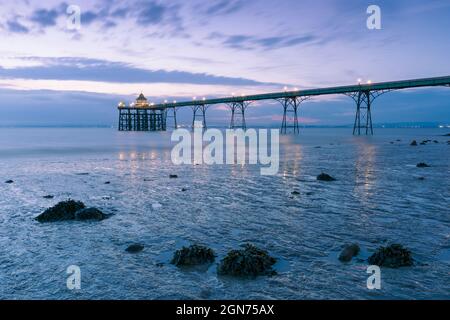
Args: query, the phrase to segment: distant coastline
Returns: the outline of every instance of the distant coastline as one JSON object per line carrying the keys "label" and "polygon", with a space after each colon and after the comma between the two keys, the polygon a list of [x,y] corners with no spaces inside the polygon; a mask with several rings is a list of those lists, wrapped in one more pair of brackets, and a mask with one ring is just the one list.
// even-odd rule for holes
{"label": "distant coastline", "polygon": [[[392,129],[419,129],[424,128],[431,129],[429,128],[444,129],[450,129],[450,123],[428,122],[401,122],[397,123],[374,123],[374,128],[383,129],[381,128]],[[78,124],[68,125],[60,124],[50,125],[32,124],[22,125],[19,124],[15,125],[0,125],[0,128],[106,128],[116,129],[116,125],[101,124],[97,125],[92,125]],[[300,124],[301,128],[352,128],[354,124],[336,125],[310,125],[312,124],[304,125]],[[258,128],[277,128],[280,126],[273,124],[263,125],[259,124],[251,127]],[[224,124],[211,124],[210,126],[223,129],[228,128],[228,126]],[[181,127],[189,127],[188,123],[187,125],[181,125]]]}

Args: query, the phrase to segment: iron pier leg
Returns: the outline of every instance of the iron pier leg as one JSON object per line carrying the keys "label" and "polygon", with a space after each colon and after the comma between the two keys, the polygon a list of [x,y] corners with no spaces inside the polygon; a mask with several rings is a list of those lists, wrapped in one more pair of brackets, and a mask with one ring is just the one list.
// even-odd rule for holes
{"label": "iron pier leg", "polygon": [[373,127],[371,113],[371,107],[373,99],[371,91],[359,91],[355,99],[357,106],[353,131],[353,135],[361,135],[361,129],[365,129],[365,135],[373,135]]}
{"label": "iron pier leg", "polygon": [[[282,104],[283,108],[283,117],[281,129],[281,134],[287,134],[288,128],[293,128],[294,134],[299,134],[300,130],[298,118],[298,111],[300,103],[303,101],[296,97],[292,98],[285,98],[279,102],[283,103]],[[290,126],[288,126],[288,113],[293,113],[293,124]]]}

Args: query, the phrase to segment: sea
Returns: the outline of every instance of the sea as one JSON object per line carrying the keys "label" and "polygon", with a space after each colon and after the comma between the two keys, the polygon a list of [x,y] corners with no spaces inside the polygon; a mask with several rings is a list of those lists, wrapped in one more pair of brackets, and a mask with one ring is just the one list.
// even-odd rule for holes
{"label": "sea", "polygon": [[[374,136],[353,136],[349,128],[303,128],[299,135],[280,136],[280,167],[277,175],[261,176],[260,165],[174,165],[171,159],[171,132],[119,132],[113,128],[0,128],[0,299],[316,299],[450,299],[450,150],[448,129],[376,129]],[[236,278],[217,275],[217,265],[229,250],[238,249],[246,243],[252,243],[276,258],[276,275],[251,278]],[[394,243],[402,244],[412,252],[415,266],[396,269],[381,268],[381,290],[370,290],[367,286],[367,259],[376,249]],[[34,218],[47,208],[67,199],[83,201],[87,206],[98,208],[112,217],[100,222],[77,222],[38,223]],[[169,263],[175,250],[191,244],[201,244],[212,248],[217,254],[216,263],[200,268],[180,269]],[[349,263],[341,263],[337,257],[344,246],[356,242],[361,248],[360,254]],[[80,269],[80,289],[69,288],[71,265]],[[136,242],[145,246],[142,252],[130,255],[125,249]],[[333,182],[318,182],[316,178],[323,171],[337,179]],[[417,168],[420,162],[428,163],[429,168]],[[412,139],[419,143],[417,147],[410,146]],[[421,146],[423,140],[432,140]]]}

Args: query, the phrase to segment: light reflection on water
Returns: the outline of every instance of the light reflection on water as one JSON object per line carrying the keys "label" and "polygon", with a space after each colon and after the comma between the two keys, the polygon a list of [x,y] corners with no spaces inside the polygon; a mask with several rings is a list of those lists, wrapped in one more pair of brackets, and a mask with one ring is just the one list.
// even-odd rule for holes
{"label": "light reflection on water", "polygon": [[[170,133],[121,133],[105,129],[1,129],[0,140],[0,179],[14,179],[14,185],[0,184],[0,298],[56,298],[60,299],[109,298],[139,299],[178,298],[200,299],[271,298],[277,299],[346,298],[449,298],[448,279],[450,249],[449,182],[449,148],[440,130],[378,130],[374,138],[352,137],[348,129],[305,129],[299,137],[282,137],[280,171],[277,176],[261,176],[259,167],[254,165],[210,166],[201,165],[173,166],[170,160]],[[168,264],[173,251],[183,245],[198,242],[211,246],[222,258],[227,251],[249,241],[268,250],[279,259],[278,276],[247,281],[217,278],[214,265],[206,272],[183,272]],[[359,242],[362,248],[361,258],[367,258],[375,248],[388,242],[400,242],[411,248],[420,264],[416,267],[398,270],[383,270],[383,291],[369,292],[366,288],[366,263],[355,261],[345,266],[336,260],[342,245],[351,242]],[[81,200],[115,216],[100,223],[72,223],[40,224],[33,220],[43,209],[69,197]],[[83,275],[81,293],[67,291],[65,268],[73,263],[81,266]],[[123,249],[133,242],[143,243],[146,249],[139,255],[127,255]],[[428,138],[442,142],[412,149],[408,142]],[[338,179],[331,183],[318,182],[315,178],[323,170]],[[419,162],[431,163],[432,167],[421,171],[414,166]],[[47,193],[56,196],[53,200],[42,199]],[[179,179],[169,179],[169,174],[177,174]],[[292,196],[293,190],[300,191],[300,195]],[[389,143],[400,138],[403,142]],[[37,147],[36,136],[41,140]]]}

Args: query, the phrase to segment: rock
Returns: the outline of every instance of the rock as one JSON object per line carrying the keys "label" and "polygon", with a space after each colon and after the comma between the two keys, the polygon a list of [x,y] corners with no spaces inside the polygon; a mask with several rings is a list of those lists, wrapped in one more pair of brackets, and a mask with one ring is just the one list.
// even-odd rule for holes
{"label": "rock", "polygon": [[7,184],[11,184],[15,182],[12,180],[8,180],[4,182]]}
{"label": "rock", "polygon": [[89,175],[89,173],[85,172],[81,172],[83,173],[76,173],[76,175],[83,176]]}
{"label": "rock", "polygon": [[70,200],[60,202],[56,205],[46,210],[40,215],[36,219],[37,221],[42,222],[53,222],[58,221],[75,220],[75,213],[80,210],[85,208],[85,206],[82,202],[69,199]]}
{"label": "rock", "polygon": [[410,145],[413,146],[418,146],[418,144],[416,140],[413,140]]}
{"label": "rock", "polygon": [[86,208],[79,210],[75,213],[75,219],[78,220],[82,221],[89,220],[98,220],[98,221],[102,220],[106,218],[105,214],[98,209],[94,208],[90,207],[92,208]]}
{"label": "rock", "polygon": [[339,256],[339,260],[343,262],[349,262],[353,259],[352,258],[358,255],[360,251],[360,248],[358,244],[353,244],[349,245],[346,245]]}
{"label": "rock", "polygon": [[321,174],[317,176],[317,180],[322,181],[328,181],[328,182],[332,181],[336,181],[336,179],[325,173],[321,173]]}
{"label": "rock", "polygon": [[291,192],[292,195],[300,195],[300,192],[296,191]]}
{"label": "rock", "polygon": [[399,244],[393,244],[387,247],[382,247],[378,248],[376,252],[368,259],[369,264],[378,266],[383,267],[392,268],[396,268],[408,266],[412,266],[414,263],[411,252]]}
{"label": "rock", "polygon": [[428,143],[424,141],[419,144],[421,145],[426,145]]}
{"label": "rock", "polygon": [[417,179],[422,181],[425,180],[425,177],[418,177]]}
{"label": "rock", "polygon": [[169,177],[171,179],[179,178],[178,177],[178,175],[174,174],[170,174]]}
{"label": "rock", "polygon": [[184,192],[188,191],[188,189],[186,188],[182,188],[181,191]]}
{"label": "rock", "polygon": [[443,135],[445,137],[450,137],[450,133]]}
{"label": "rock", "polygon": [[42,197],[45,199],[52,199],[55,197],[52,195],[47,195]]}
{"label": "rock", "polygon": [[426,168],[430,167],[428,164],[424,163],[419,163],[418,165],[417,163],[417,168]]}
{"label": "rock", "polygon": [[436,144],[439,144],[439,141],[436,140],[432,141]]}
{"label": "rock", "polygon": [[112,183],[109,181],[107,181],[103,184],[108,185]]}
{"label": "rock", "polygon": [[131,253],[138,253],[144,250],[144,246],[140,244],[133,244],[129,246],[128,246],[125,251]]}
{"label": "rock", "polygon": [[213,250],[207,247],[199,245],[192,245],[189,247],[184,247],[180,250],[176,251],[170,263],[178,267],[185,266],[191,266],[208,264],[214,262],[216,256]]}
{"label": "rock", "polygon": [[273,275],[277,273],[271,267],[276,263],[276,259],[270,256],[267,252],[256,247],[250,244],[246,244],[243,250],[231,250],[226,257],[222,259],[218,267],[218,275],[226,275],[240,277],[255,277],[261,275]]}

